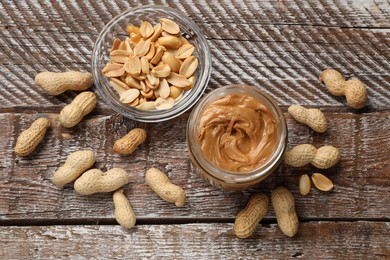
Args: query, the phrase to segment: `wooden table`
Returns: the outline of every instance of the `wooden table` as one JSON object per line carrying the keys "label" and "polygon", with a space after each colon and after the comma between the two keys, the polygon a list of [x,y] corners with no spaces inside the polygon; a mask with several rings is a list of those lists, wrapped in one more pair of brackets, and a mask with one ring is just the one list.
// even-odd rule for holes
{"label": "wooden table", "polygon": [[[116,15],[129,8],[154,1],[10,1],[2,0],[0,4],[0,167],[0,259],[71,258],[219,258],[295,258],[316,259],[320,258],[363,259],[390,258],[390,155],[390,5],[388,0],[344,1],[183,1],[169,1],[165,4],[183,11],[201,27],[211,48],[213,68],[207,91],[232,83],[243,83],[256,86],[272,96],[286,113],[289,132],[289,149],[297,144],[334,145],[341,150],[341,161],[335,167],[321,171],[309,166],[295,169],[282,164],[275,175],[255,189],[241,192],[222,191],[207,184],[196,174],[190,163],[185,140],[185,128],[189,113],[167,122],[152,124],[139,123],[115,114],[100,98],[97,108],[76,127],[66,130],[59,125],[57,118],[60,109],[77,95],[70,91],[56,97],[49,96],[34,85],[34,76],[42,71],[90,70],[91,53],[94,42],[105,24]],[[125,230],[116,223],[111,194],[77,195],[70,184],[62,190],[56,188],[51,181],[54,172],[65,160],[69,153],[84,148],[94,149],[98,158],[95,167],[103,170],[121,166],[129,172],[132,181],[124,189],[137,216],[137,225],[132,230]],[[273,210],[269,211],[251,238],[239,239],[234,236],[232,229],[235,216],[245,205],[250,195],[259,192],[268,193],[278,185],[286,185],[294,194],[300,222],[299,234],[293,238],[286,238],[278,228]],[[330,66],[347,77],[356,76],[366,85],[369,95],[368,106],[358,111],[348,108],[344,97],[333,97],[318,80],[319,73]],[[144,173],[150,167],[157,167],[166,172],[174,182],[186,190],[189,199],[184,207],[178,208],[159,199],[144,182]],[[48,117],[53,125],[43,142],[33,154],[26,158],[16,157],[13,151],[17,135],[39,116]],[[299,104],[323,110],[329,120],[329,131],[320,135],[293,120],[286,112],[290,104]],[[114,141],[135,127],[145,128],[148,133],[147,142],[130,157],[121,157],[111,152]],[[326,174],[334,182],[335,188],[327,193],[312,189],[308,196],[300,195],[298,189],[299,176],[304,173],[311,174],[317,171]]]}

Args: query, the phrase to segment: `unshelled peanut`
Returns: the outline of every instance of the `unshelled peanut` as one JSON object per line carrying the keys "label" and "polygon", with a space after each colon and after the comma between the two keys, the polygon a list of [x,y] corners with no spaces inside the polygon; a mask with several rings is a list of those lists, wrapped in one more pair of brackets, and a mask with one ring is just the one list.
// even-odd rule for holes
{"label": "unshelled peanut", "polygon": [[234,227],[234,232],[237,237],[242,238],[246,238],[252,235],[258,224],[265,215],[267,213],[269,200],[267,195],[259,193],[252,196],[246,206],[243,210],[239,212],[235,220]]}
{"label": "unshelled peanut", "polygon": [[59,73],[53,72],[42,72],[36,75],[35,79],[35,83],[46,91],[50,95],[58,95],[68,90],[84,91],[90,87],[93,83],[93,79],[92,74],[87,72],[85,73],[74,71],[70,71],[68,72]]}
{"label": "unshelled peanut", "polygon": [[310,127],[315,131],[321,133],[325,132],[327,129],[327,121],[324,114],[318,109],[309,109],[302,107],[304,106],[296,105],[291,105],[288,109],[288,111],[293,118],[300,123],[304,124]]}
{"label": "unshelled peanut", "polygon": [[295,210],[295,201],[293,196],[287,188],[283,187],[279,187],[272,191],[272,195],[271,199],[274,210],[277,220],[278,225],[281,230],[286,236],[293,237],[298,231],[299,226],[299,222],[298,217]]}
{"label": "unshelled peanut", "polygon": [[128,155],[134,152],[140,144],[142,144],[146,139],[147,135],[145,130],[140,128],[137,128],[133,129],[127,134],[115,142],[113,147],[113,151],[119,154],[124,155]]}
{"label": "unshelled peanut", "polygon": [[309,144],[303,144],[294,147],[289,151],[285,153],[285,163],[290,166],[297,167],[301,167],[306,165],[310,163],[316,167],[320,169],[327,169],[335,165],[339,161],[340,157],[340,153],[338,149],[332,146],[323,146],[318,149],[316,149],[313,145]]}
{"label": "unshelled peanut", "polygon": [[102,172],[100,169],[92,169],[87,171],[83,174],[75,181],[74,186],[75,191],[81,195],[90,195],[95,193],[106,192],[111,192],[118,189],[129,182],[129,178],[128,173],[124,170],[120,168],[114,168],[106,172]]}
{"label": "unshelled peanut", "polygon": [[43,139],[46,133],[48,128],[50,127],[50,123],[48,119],[44,118],[37,118],[39,119],[35,120],[29,128],[21,133],[17,139],[15,147],[15,153],[19,156],[27,156],[31,154]]}
{"label": "unshelled peanut", "polygon": [[146,173],[145,178],[147,183],[155,193],[156,193],[164,200],[168,202],[175,203],[176,206],[180,207],[185,204],[186,196],[184,190],[176,185],[172,184],[167,176],[162,172],[156,168],[150,168]]}
{"label": "unshelled peanut", "polygon": [[115,217],[118,223],[122,226],[128,229],[132,228],[135,225],[136,221],[136,217],[132,208],[129,201],[128,200],[125,195],[123,189],[118,189],[120,190],[116,190],[113,194],[113,200],[115,208]]}
{"label": "unshelled peanut", "polygon": [[79,94],[72,102],[72,103],[64,107],[61,111],[59,117],[60,122],[64,127],[69,128],[73,127],[79,123],[82,119],[86,115],[91,112],[96,105],[96,95],[92,92],[87,91]]}
{"label": "unshelled peanut", "polygon": [[95,162],[95,155],[93,151],[87,150],[80,150],[82,151],[77,151],[70,154],[67,158],[64,165],[59,168],[55,173],[53,177],[53,182],[57,187],[62,188],[67,184],[75,180],[84,172],[92,166]]}
{"label": "unshelled peanut", "polygon": [[362,108],[366,105],[367,97],[367,91],[365,87],[360,80],[356,79],[351,79],[346,81],[342,75],[337,71],[333,69],[328,69],[323,71],[319,77],[320,81],[322,81],[326,86],[331,93],[336,96],[345,96],[347,100],[348,105],[353,108],[358,109]]}

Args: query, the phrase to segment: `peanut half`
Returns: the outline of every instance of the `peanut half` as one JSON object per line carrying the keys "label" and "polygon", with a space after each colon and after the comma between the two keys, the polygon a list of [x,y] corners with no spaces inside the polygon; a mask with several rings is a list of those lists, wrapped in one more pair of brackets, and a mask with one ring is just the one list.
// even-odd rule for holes
{"label": "peanut half", "polygon": [[139,108],[138,109],[147,111],[156,110],[155,102],[153,101],[147,101],[145,102],[140,104],[135,108]]}
{"label": "peanut half", "polygon": [[132,102],[139,97],[140,93],[141,92],[137,89],[130,89],[125,91],[120,94],[120,102],[125,103],[130,103]]}
{"label": "peanut half", "polygon": [[175,99],[181,95],[183,90],[181,89],[183,88],[179,88],[174,86],[170,86],[170,98],[171,96],[174,100]]}
{"label": "peanut half", "polygon": [[168,177],[162,172],[156,168],[150,168],[146,173],[145,178],[147,183],[151,188],[155,192],[164,200],[168,202],[175,203],[176,206],[179,207],[183,206],[185,203],[186,197],[185,193],[183,189],[171,183]]}
{"label": "peanut half", "polygon": [[309,144],[304,144],[293,147],[290,151],[285,153],[285,164],[295,167],[301,167],[306,165],[310,163],[316,167],[320,169],[327,169],[335,165],[339,161],[340,157],[340,153],[338,149],[332,146],[323,146],[318,149],[316,149],[313,145]]}
{"label": "peanut half", "polygon": [[126,61],[124,65],[124,70],[131,75],[139,75],[141,72],[141,62],[139,57],[135,56],[131,56],[130,58],[126,59]]}
{"label": "peanut half", "polygon": [[154,31],[153,27],[149,22],[145,21],[143,23],[142,21],[140,28],[140,32],[143,38],[147,38],[146,39],[153,35]]}
{"label": "peanut half", "polygon": [[299,190],[302,195],[306,195],[310,192],[311,186],[311,181],[308,175],[306,174],[302,175],[301,174],[299,181]]}
{"label": "peanut half", "polygon": [[150,48],[151,43],[150,39],[145,41],[146,40],[141,39],[134,48],[134,55],[141,57],[146,55],[148,52]]}
{"label": "peanut half", "polygon": [[171,20],[166,18],[160,18],[160,22],[163,30],[170,34],[175,35],[180,33],[180,28],[178,24]]}
{"label": "peanut half", "polygon": [[92,166],[95,162],[95,155],[93,151],[87,150],[80,150],[82,151],[77,151],[70,154],[67,158],[64,165],[59,168],[55,173],[53,177],[53,182],[57,187],[62,188],[67,184],[77,179],[81,174]]}
{"label": "peanut half", "polygon": [[257,226],[260,221],[265,215],[267,213],[269,200],[267,195],[259,193],[252,196],[243,210],[239,212],[235,220],[234,227],[234,232],[237,237],[242,238],[246,238],[252,235]]}
{"label": "peanut half", "polygon": [[155,67],[151,70],[151,74],[156,77],[159,78],[164,78],[170,75],[171,69],[169,65],[167,64],[163,64]]}
{"label": "peanut half", "polygon": [[[160,96],[160,97],[165,99],[169,97],[170,93],[171,90],[167,81],[165,80],[167,79],[163,79],[160,84],[160,88],[159,88],[158,92]],[[157,100],[156,102],[156,109],[157,107]]]}
{"label": "peanut half", "polygon": [[103,172],[98,169],[93,169],[89,170],[84,173],[75,181],[74,186],[75,191],[81,195],[90,195],[95,193],[106,192],[110,192],[114,191],[118,189],[129,182],[129,178],[128,173],[124,170],[120,168],[114,168],[106,172]]}
{"label": "peanut half", "polygon": [[155,102],[155,108],[158,110],[166,110],[172,108],[175,102],[175,100],[173,98],[169,97],[166,98],[158,97]]}
{"label": "peanut half", "polygon": [[110,52],[110,58],[111,62],[115,62],[117,63],[124,64],[131,55],[133,55],[132,52],[130,52],[126,50],[115,50]]}
{"label": "peanut half", "polygon": [[158,23],[152,28],[154,29],[154,33],[153,34],[150,38],[151,41],[154,42],[159,38],[163,30],[161,24],[162,23]]}
{"label": "peanut half", "polygon": [[134,33],[138,35],[142,35],[140,33],[140,28],[137,26],[130,24],[128,26],[127,24],[125,31],[130,35],[132,33]]}
{"label": "peanut half", "polygon": [[37,118],[32,124],[29,128],[21,133],[17,139],[16,144],[14,149],[16,154],[19,156],[27,156],[31,154],[43,139],[45,135],[47,130],[50,126],[50,123],[48,119],[44,118]]}
{"label": "peanut half", "polygon": [[116,190],[113,194],[113,200],[115,208],[115,217],[118,223],[122,226],[128,229],[132,228],[135,225],[136,221],[136,217],[130,204],[130,203],[124,194],[123,188],[118,190]]}
{"label": "peanut half", "polygon": [[181,59],[185,59],[191,56],[195,49],[195,47],[191,44],[183,44],[178,50],[177,54],[177,58]]}
{"label": "peanut half", "polygon": [[314,173],[311,178],[316,188],[322,191],[329,191],[334,187],[332,181],[322,174],[318,173]]}
{"label": "peanut half", "polygon": [[165,36],[161,37],[157,40],[158,43],[163,46],[170,49],[178,49],[182,44],[181,40],[178,37],[170,35],[169,36]]}
{"label": "peanut half", "polygon": [[147,135],[146,131],[140,128],[136,128],[134,129],[133,129],[127,134],[120,139],[115,142],[113,147],[113,151],[119,154],[124,155],[128,155],[134,152],[140,144],[142,144],[146,139]]}
{"label": "peanut half", "polygon": [[195,72],[198,66],[198,59],[192,55],[184,60],[180,68],[179,73],[180,74],[187,78],[191,77]]}
{"label": "peanut half", "polygon": [[161,60],[162,60],[164,64],[168,64],[172,72],[178,73],[180,69],[181,65],[181,64],[178,58],[177,58],[172,54],[169,52],[165,52],[162,57]]}
{"label": "peanut half", "polygon": [[50,72],[42,72],[36,75],[35,80],[36,85],[44,89],[47,93],[47,94],[55,96],[60,94],[68,90],[84,91],[90,87],[93,83],[93,79],[92,74],[87,72],[85,73],[73,71],[60,73]]}
{"label": "peanut half", "polygon": [[72,102],[72,103],[64,107],[61,111],[59,116],[59,120],[62,125],[67,128],[73,127],[81,121],[83,117],[90,113],[96,105],[96,95],[92,92],[87,91],[79,94]]}
{"label": "peanut half", "polygon": [[286,236],[291,237],[295,236],[298,231],[299,225],[299,221],[297,215],[295,211],[295,201],[293,196],[287,188],[283,187],[279,187],[272,191],[272,198],[271,196],[272,203],[275,213],[277,220],[278,225],[281,230]]}
{"label": "peanut half", "polygon": [[172,72],[171,72],[169,76],[166,79],[169,83],[177,87],[184,88],[190,85],[191,83],[185,76]]}
{"label": "peanut half", "polygon": [[106,65],[102,70],[103,75],[104,75],[107,77],[114,78],[122,76],[125,72],[125,70],[122,64],[112,63],[110,63]]}

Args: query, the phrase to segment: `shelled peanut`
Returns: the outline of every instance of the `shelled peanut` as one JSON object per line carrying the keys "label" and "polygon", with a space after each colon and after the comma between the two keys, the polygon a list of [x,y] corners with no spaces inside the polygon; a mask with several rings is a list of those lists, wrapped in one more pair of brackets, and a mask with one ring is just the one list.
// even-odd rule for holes
{"label": "shelled peanut", "polygon": [[314,173],[311,177],[312,180],[316,188],[322,191],[330,191],[334,186],[331,180],[324,175],[319,173]]}
{"label": "shelled peanut", "polygon": [[311,187],[311,182],[310,177],[306,174],[304,174],[300,176],[299,183],[299,190],[301,195],[305,195],[309,194]]}
{"label": "shelled peanut", "polygon": [[102,73],[110,79],[110,84],[114,90],[118,93],[120,102],[124,103],[142,110],[164,110],[173,107],[175,103],[179,101],[185,91],[191,90],[194,85],[195,79],[195,73],[198,66],[198,60],[193,54],[196,48],[186,40],[181,34],[179,26],[172,20],[164,18],[160,18],[159,23],[153,26],[147,21],[141,22],[140,27],[133,25],[128,25],[125,30],[130,36],[123,40],[117,38],[114,40],[110,54],[110,62],[102,69]]}
{"label": "shelled peanut", "polygon": [[324,175],[320,173],[315,173],[311,175],[311,179],[310,181],[310,177],[306,174],[301,175],[300,179],[299,180],[299,190],[301,194],[302,195],[306,195],[310,192],[311,186],[311,180],[312,181],[315,187],[319,190],[324,191],[328,191],[332,190],[334,186],[332,181]]}

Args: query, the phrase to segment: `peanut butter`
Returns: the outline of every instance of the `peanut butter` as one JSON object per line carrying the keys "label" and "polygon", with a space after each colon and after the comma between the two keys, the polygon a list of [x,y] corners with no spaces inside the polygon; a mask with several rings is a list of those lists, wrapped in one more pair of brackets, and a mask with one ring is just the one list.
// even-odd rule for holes
{"label": "peanut butter", "polygon": [[248,95],[234,93],[223,97],[209,104],[201,116],[199,125],[197,138],[206,159],[212,163],[226,170],[237,172],[247,172],[256,168],[265,163],[275,150],[277,143],[277,125],[273,113],[256,98]]}

